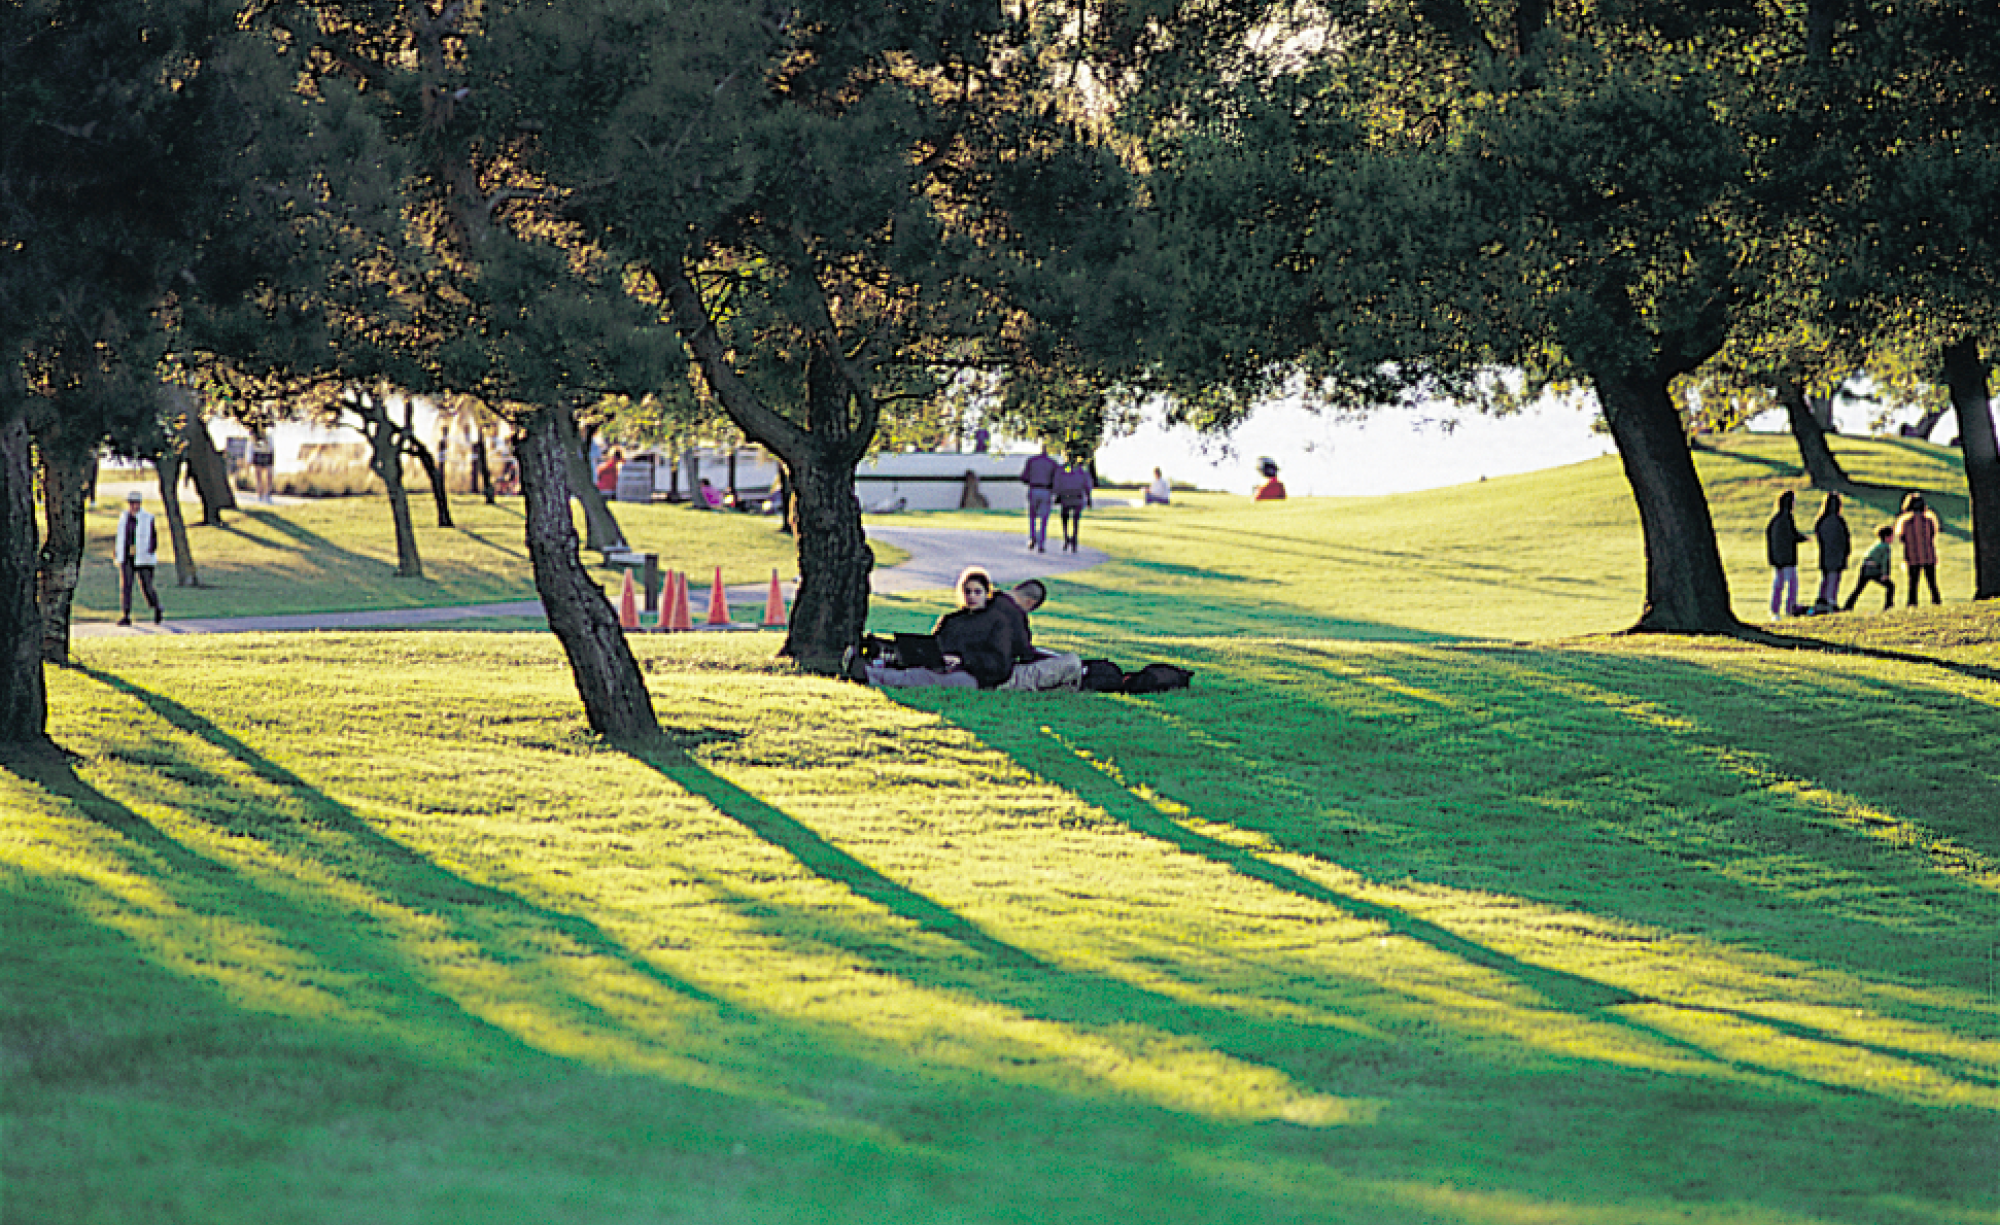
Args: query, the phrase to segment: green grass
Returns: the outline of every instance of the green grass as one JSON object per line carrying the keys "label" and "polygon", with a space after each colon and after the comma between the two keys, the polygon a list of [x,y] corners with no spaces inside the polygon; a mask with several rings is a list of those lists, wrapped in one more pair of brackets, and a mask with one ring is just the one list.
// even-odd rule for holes
{"label": "green grass", "polygon": [[[1083,542],[1110,551],[1118,562],[1064,579],[1065,596],[1087,597],[1084,628],[1093,635],[1129,631],[1174,635],[1307,635],[1409,641],[1472,637],[1519,641],[1618,631],[1637,621],[1644,587],[1644,559],[1630,490],[1614,458],[1395,498],[1301,499],[1265,504],[1227,495],[1179,494],[1171,507],[1105,506],[1086,512]],[[1790,438],[1732,437],[1698,457],[1738,615],[1753,625],[1768,621],[1771,573],[1765,563],[1763,530],[1781,490],[1799,491],[1797,521],[1808,533],[1822,498],[1806,488]],[[1868,487],[1845,514],[1862,553],[1908,489],[1921,488],[1942,519],[1939,578],[1948,599],[1964,600],[1971,590],[1972,556],[1963,478],[1949,450],[1907,440],[1833,439],[1851,477]],[[1020,513],[988,511],[923,516],[934,524],[1018,532]],[[1809,597],[1818,577],[1811,545],[1802,549],[1801,583]]]}
{"label": "green grass", "polygon": [[[439,529],[427,491],[410,499],[424,578],[395,578],[396,553],[389,504],[382,495],[321,499],[267,506],[246,501],[243,511],[226,513],[222,527],[199,527],[199,503],[184,502],[201,587],[177,589],[167,524],[159,518],[161,592],[170,616],[178,619],[448,606],[533,599],[535,595],[520,498],[502,499],[491,507],[475,497],[453,499],[454,529]],[[613,511],[635,550],[658,554],[662,569],[682,569],[704,583],[720,565],[726,584],[765,583],[774,567],[789,578],[796,572],[796,545],[767,518],[697,512],[682,506],[618,504]],[[111,537],[124,505],[116,497],[104,496],[86,514],[86,560],[73,609],[77,621],[114,621],[118,608],[117,574],[110,562]],[[158,512],[154,489],[148,487],[148,508]]]}
{"label": "green grass", "polygon": [[[1631,619],[1637,592],[1549,590],[1557,572],[1616,587],[1618,511],[1590,466],[1429,495],[1253,508],[1223,499],[1092,516],[1085,533],[1120,560],[1063,581],[1037,635],[1125,660],[1178,659],[1197,671],[1193,690],[1145,698],[875,691],[792,673],[763,634],[637,641],[671,745],[635,755],[589,737],[558,649],[545,635],[431,634],[88,639],[51,679],[55,734],[78,755],[71,769],[0,768],[4,1102],[0,1214],[7,1221],[1772,1222],[2000,1222],[2000,610],[1972,605],[1795,622],[1802,649],[1593,634]],[[1704,458],[1728,552],[1762,529],[1770,486],[1754,453]],[[1406,567],[1394,607],[1369,612],[1347,580],[1398,559],[1416,538],[1460,562]],[[1473,596],[1458,592],[1479,536],[1505,521],[1521,532]],[[1544,570],[1556,522],[1598,566]],[[1884,483],[1914,480],[1932,457],[1882,448]],[[878,621],[929,617],[935,600],[881,602]]]}

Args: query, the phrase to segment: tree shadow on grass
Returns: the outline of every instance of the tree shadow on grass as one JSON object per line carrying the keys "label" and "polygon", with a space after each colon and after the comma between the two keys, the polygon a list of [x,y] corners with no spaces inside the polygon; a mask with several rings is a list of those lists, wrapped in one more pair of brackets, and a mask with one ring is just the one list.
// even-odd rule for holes
{"label": "tree shadow on grass", "polygon": [[[309,915],[317,903],[303,895],[292,895],[252,882],[233,866],[197,852],[168,835],[125,804],[102,793],[77,776],[66,761],[15,762],[11,770],[68,804],[78,813],[119,837],[112,851],[133,875],[145,880],[176,908],[196,917],[203,927],[216,920],[281,931],[290,951],[307,956],[323,974],[361,974],[374,992],[406,1002],[405,1018],[414,1020],[417,1030],[401,1034],[407,1055],[450,1052],[470,1046],[522,1051],[528,1048],[512,1035],[470,1012],[423,980],[403,959],[385,955],[376,942],[322,916]],[[191,988],[200,983],[217,1006],[235,1005],[218,980],[176,972],[137,941],[124,942],[167,979]],[[73,902],[63,904],[79,932],[98,932],[111,939],[114,930]],[[190,763],[171,758],[161,762],[187,781],[227,787]],[[389,1032],[399,1028],[389,1016],[378,1016],[377,1041],[391,1041]]]}
{"label": "tree shadow on grass", "polygon": [[[813,935],[875,965],[878,971],[918,985],[951,990],[1019,1010],[1031,1018],[1103,1033],[1143,1025],[1202,1043],[1219,1053],[1256,1067],[1273,1067],[1273,1053],[1303,1050],[1391,1049],[1383,1036],[1364,1038],[1328,1024],[1249,1016],[1167,995],[1109,975],[1068,971],[989,934],[943,905],[871,868],[784,812],[673,750],[627,748],[636,758],[794,857],[803,868],[981,956],[984,965],[951,964],[882,942],[878,934],[846,929],[837,915],[818,910],[799,920]],[[1619,1012],[1621,1006],[1653,1002],[1588,977],[1525,962],[1396,908],[1346,895],[1224,842],[1195,833],[1165,818],[1072,754],[1023,751],[998,724],[977,729],[983,741],[1134,829],[1256,881],[1347,914],[1524,986],[1552,1010],[1604,1024],[1708,1065],[1821,1093],[1831,1086],[1777,1068],[1734,1059]],[[767,903],[742,898],[745,913],[761,912],[787,944],[807,939]],[[1587,1056],[1559,1055],[1554,1061],[1580,1072],[1587,1066],[1616,1083],[1629,1072]],[[1306,1085],[1333,1092],[1352,1091],[1335,1076],[1301,1067],[1288,1070]],[[952,719],[970,730],[979,721]],[[1468,1054],[1448,1058],[1478,1062]]]}
{"label": "tree shadow on grass", "polygon": [[[1327,711],[1337,699],[1287,696],[1349,683],[1335,668],[1354,669],[1354,654],[1312,644],[1290,644],[1262,660],[1264,670],[1290,675],[1259,698],[1273,707],[1272,739],[1290,741],[1336,727],[1346,743],[1327,748],[1327,767],[1303,772],[1320,790],[1296,798],[1303,811],[1370,807],[1372,782],[1353,767],[1390,753],[1403,777],[1420,778],[1405,819],[1439,842],[1427,862],[1452,864],[1444,842],[1459,826],[1505,869],[1471,879],[1451,867],[1431,879],[1513,891],[1569,905],[1580,864],[1626,876],[1645,887],[1623,898],[1646,909],[1612,912],[1673,928],[1681,924],[1690,886],[1712,890],[1736,904],[1769,895],[1785,920],[1771,928],[1833,962],[1880,970],[1879,949],[1903,943],[1913,958],[1931,936],[1885,919],[1800,904],[1795,894],[1745,880],[1731,871],[1731,856],[1803,854],[1809,836],[1873,866],[1842,869],[1858,883],[1902,879],[1907,887],[1956,899],[1939,917],[2000,910],[1994,894],[1871,837],[1865,817],[1838,823],[1794,792],[1831,788],[1889,816],[1937,809],[1947,789],[1973,808],[1990,789],[1990,775],[1975,758],[1921,779],[1883,768],[1891,750],[1943,743],[1952,698],[1878,679],[1833,677],[1811,710],[1790,710],[1753,676],[1652,655],[1470,644],[1439,652],[1373,653],[1365,658],[1375,709],[1330,726]],[[1929,832],[2000,854],[1994,830],[1962,819]],[[1243,752],[1251,761],[1285,756],[1287,745],[1218,735],[1219,751]],[[1849,744],[1839,739],[1843,716],[1883,727]],[[1537,793],[1526,793],[1516,778],[1537,780]]]}
{"label": "tree shadow on grass", "polygon": [[[1496,973],[1532,993],[1553,1010],[1605,1025],[1646,1042],[1746,1076],[1767,1078],[1815,1091],[1852,1092],[1851,1088],[1775,1065],[1736,1057],[1648,1023],[1625,1009],[1634,1005],[1676,1006],[1585,975],[1524,960],[1394,906],[1344,893],[1226,840],[1199,832],[1140,796],[1127,779],[1107,773],[1051,726],[1029,726],[999,705],[968,698],[935,706],[926,705],[1046,782],[1059,787],[1138,832],[1281,891],[1374,923],[1457,961]],[[1960,1078],[1987,1084],[1962,1061],[1919,1050],[1847,1041],[1803,1023],[1787,1021],[1769,1027],[1792,1036],[1818,1036],[1825,1041],[1931,1067]],[[1188,796],[1194,817],[1283,834],[1266,823],[1242,821],[1238,812],[1216,810]],[[1101,722],[1087,717],[1069,725],[1080,741],[1103,741]],[[1171,785],[1144,779],[1164,795],[1173,793]],[[1761,1024],[1764,1019],[1746,1011],[1732,1015]]]}
{"label": "tree shadow on grass", "polygon": [[[305,527],[290,517],[267,510],[249,509],[241,513],[278,540],[258,542],[264,547],[282,550],[322,567],[330,558],[358,567],[394,565],[335,544],[326,537]],[[239,537],[249,535],[239,526],[226,522],[220,528]]]}
{"label": "tree shadow on grass", "polygon": [[1788,634],[1746,626],[1736,637],[1748,642],[1778,650],[1815,652],[1829,655],[1874,659],[1901,664],[1932,668],[1983,681],[2000,683],[2000,668],[1957,661],[1937,656],[1855,644],[1845,644],[1800,634]]}
{"label": "tree shadow on grass", "polygon": [[956,942],[1004,966],[1023,969],[1046,969],[1032,955],[997,939],[949,909],[887,877],[831,843],[808,826],[717,775],[678,748],[663,745],[627,747],[633,757],[693,795],[697,796],[766,842],[785,851],[811,873],[834,882],[926,930]]}
{"label": "tree shadow on grass", "polygon": [[[1459,960],[1499,972],[1574,1015],[1640,1002],[1676,1007],[1587,977],[1526,962],[1391,907],[1351,897],[1233,844],[1189,828],[1134,789],[1170,797],[1197,818],[1264,834],[1290,851],[1352,863],[1371,835],[1315,828],[1314,816],[1341,802],[1340,769],[1330,770],[1327,789],[1283,784],[1291,770],[1267,760],[1274,739],[1286,739],[1292,729],[1272,720],[1293,699],[1282,687],[1259,694],[1257,723],[1231,725],[1198,746],[1218,754],[1205,776],[1216,784],[1189,790],[1182,767],[1157,776],[1148,766],[1147,744],[1168,743],[1168,756],[1185,755],[1189,733],[1201,726],[1198,695],[1151,699],[1082,699],[1101,709],[1075,712],[1053,703],[1029,723],[993,699],[922,702],[1028,769],[1143,833],[1288,892],[1374,920]],[[1457,820],[1511,826],[1511,843],[1492,843],[1427,815],[1395,831],[1395,844],[1359,858],[1358,863],[1457,887],[1499,891],[1676,930],[1692,897],[1707,889],[1747,895],[1735,904],[1754,914],[1764,904],[1753,889],[1698,865],[1663,862],[1662,850],[1606,838],[1607,826],[1553,822],[1527,803],[1504,813],[1457,807]],[[1882,974],[1882,940],[1903,939],[1915,950],[1929,943],[1930,934],[1813,914],[1778,930],[1805,937],[1811,960],[1852,960],[1862,973]],[[1962,1082],[1991,1086],[1994,1078],[1962,1059],[1910,1047],[1851,1039],[1787,1018],[1710,1008],[1785,1035],[1873,1053],[1935,1070]],[[1640,899],[1656,890],[1656,904],[1604,909],[1603,898],[1580,898],[1569,885],[1579,873],[1634,879]],[[1435,871],[1430,865],[1464,859],[1468,833],[1498,878],[1463,881],[1456,870]],[[1605,712],[1603,742],[1628,755],[1634,732],[1613,712]],[[1422,675],[1423,653],[1412,653],[1400,684],[1413,693],[1447,678]],[[1690,1050],[1683,1040],[1628,1017],[1615,1022],[1673,1048]],[[1912,1002],[1904,1011],[1930,1024],[1963,1022]],[[1448,767],[1435,777],[1436,796],[1449,802],[1457,786]],[[1990,910],[1994,899],[1975,890],[1925,883],[1963,894],[1973,906]],[[1784,1077],[1792,1073],[1702,1053],[1737,1069]],[[1499,711],[1466,694],[1473,723]],[[1772,951],[1799,957],[1800,946],[1788,940]],[[1117,763],[1108,774],[1096,761]],[[1405,752],[1392,743],[1378,751]]]}
{"label": "tree shadow on grass", "polygon": [[[268,797],[242,794],[240,786],[162,748],[161,772],[191,790],[211,793],[220,801],[208,811],[254,811],[255,819],[226,821],[228,831],[306,854],[331,875],[400,906],[435,906],[434,914],[446,920],[450,934],[508,961],[520,955],[506,951],[524,927],[528,945],[551,934],[673,995],[727,1014],[734,1006],[638,956],[587,919],[550,908],[451,871],[385,835],[344,806],[181,703],[112,674],[84,666],[80,673],[137,701],[162,720],[244,764],[259,781],[283,793],[275,806]],[[199,858],[127,808],[84,784],[65,764],[38,781],[146,850],[185,870],[184,879],[206,879],[229,870]],[[415,968],[386,961],[359,938],[341,942],[334,965],[357,956],[375,973],[403,983],[413,992],[458,1007],[420,979]],[[302,897],[286,897],[244,880],[239,885],[259,901],[258,910],[281,914],[321,904]],[[547,1004],[593,1017],[596,1024],[617,1027],[593,1004],[571,993]],[[322,840],[330,833],[340,841],[330,845]]]}

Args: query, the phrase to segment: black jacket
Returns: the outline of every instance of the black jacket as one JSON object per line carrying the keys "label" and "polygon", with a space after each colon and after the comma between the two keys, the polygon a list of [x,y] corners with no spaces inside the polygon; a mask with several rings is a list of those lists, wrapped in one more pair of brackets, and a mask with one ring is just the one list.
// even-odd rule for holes
{"label": "black jacket", "polygon": [[1819,568],[1824,574],[1846,569],[1849,560],[1851,547],[1849,531],[1845,519],[1836,513],[1821,516],[1815,523],[1815,536],[1817,540],[1819,555]]}
{"label": "black jacket", "polygon": [[1014,661],[1013,646],[1014,632],[1010,618],[990,602],[986,607],[977,611],[961,608],[945,614],[937,623],[934,632],[942,652],[959,656],[964,670],[974,676],[981,688],[993,688],[1004,682],[1011,673]]}
{"label": "black jacket", "polygon": [[1799,531],[1790,514],[1782,511],[1774,515],[1767,526],[1767,562],[1776,569],[1797,566],[1797,545],[1807,538]]}

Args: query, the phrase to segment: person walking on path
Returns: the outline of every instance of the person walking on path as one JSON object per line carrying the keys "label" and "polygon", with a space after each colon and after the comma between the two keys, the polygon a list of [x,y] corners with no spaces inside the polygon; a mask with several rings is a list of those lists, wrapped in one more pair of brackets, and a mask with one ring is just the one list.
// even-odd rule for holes
{"label": "person walking on path", "polygon": [[1793,521],[1794,491],[1786,490],[1778,496],[1776,512],[1766,526],[1767,562],[1775,569],[1771,599],[1771,613],[1773,621],[1797,610],[1798,583],[1797,566],[1797,545],[1806,540]]}
{"label": "person walking on path", "polygon": [[1064,550],[1073,552],[1078,548],[1083,510],[1090,505],[1094,482],[1086,462],[1073,459],[1055,478],[1054,499],[1060,509]]}
{"label": "person walking on path", "polygon": [[1928,509],[1921,493],[1912,491],[1904,500],[1901,513],[1895,522],[1895,534],[1901,542],[1908,573],[1909,586],[1907,604],[1913,608],[1918,602],[1918,581],[1920,576],[1926,581],[1934,606],[1942,603],[1936,576],[1937,555],[1936,543],[1940,528],[1938,517]]}
{"label": "person walking on path", "polygon": [[1871,582],[1878,583],[1885,589],[1884,612],[1894,607],[1895,585],[1892,578],[1891,543],[1894,536],[1893,525],[1883,524],[1877,531],[1878,541],[1870,550],[1860,566],[1857,584],[1843,607],[1850,612],[1856,605],[1862,593]]}
{"label": "person walking on path", "polygon": [[157,539],[154,516],[142,509],[143,494],[134,488],[127,494],[128,508],[120,517],[113,538],[113,559],[119,570],[121,615],[117,625],[129,627],[134,582],[138,584],[153,611],[153,619],[156,624],[163,620],[163,608],[155,587]]}
{"label": "person walking on path", "polygon": [[1839,608],[1839,591],[1844,570],[1850,557],[1851,545],[1849,529],[1842,515],[1842,500],[1838,493],[1828,493],[1815,523],[1814,534],[1818,549],[1821,581],[1814,606],[1815,612],[1832,612]]}
{"label": "person walking on path", "polygon": [[1024,466],[1020,478],[1027,486],[1027,504],[1029,523],[1029,548],[1045,553],[1046,536],[1053,503],[1053,485],[1062,468],[1049,452],[1045,443],[1037,455],[1030,458]]}

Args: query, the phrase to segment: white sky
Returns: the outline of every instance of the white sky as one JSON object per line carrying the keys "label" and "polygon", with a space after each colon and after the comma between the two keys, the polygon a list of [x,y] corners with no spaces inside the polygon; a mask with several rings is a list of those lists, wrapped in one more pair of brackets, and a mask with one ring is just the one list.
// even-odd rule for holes
{"label": "white sky", "polygon": [[1591,431],[1596,409],[1549,405],[1509,418],[1491,418],[1468,412],[1454,416],[1446,407],[1429,413],[1386,411],[1360,421],[1346,422],[1312,413],[1293,401],[1264,404],[1225,441],[1208,440],[1185,428],[1168,429],[1153,420],[1134,435],[1107,443],[1096,455],[1101,478],[1122,483],[1149,480],[1156,465],[1172,480],[1206,489],[1248,493],[1261,479],[1255,469],[1260,458],[1268,456],[1278,462],[1281,479],[1292,496],[1375,495],[1441,487],[1571,463],[1612,452],[1610,435]]}
{"label": "white sky", "polygon": [[[1598,415],[1593,400],[1580,404],[1549,401],[1518,415],[1498,419],[1440,405],[1424,412],[1387,410],[1359,421],[1345,422],[1312,413],[1293,400],[1264,404],[1227,440],[1205,439],[1190,429],[1167,429],[1155,418],[1133,435],[1107,443],[1097,454],[1097,469],[1102,479],[1124,483],[1149,481],[1156,465],[1173,481],[1205,489],[1249,493],[1261,480],[1255,469],[1261,456],[1275,459],[1290,496],[1365,496],[1417,491],[1555,467],[1615,452],[1609,433],[1592,429]],[[1870,429],[1868,408],[1844,405],[1835,412],[1841,431],[1861,435]],[[1750,430],[1777,432],[1787,429],[1782,412],[1774,410],[1751,420]],[[1953,430],[1948,420],[1937,429],[1940,441]]]}

